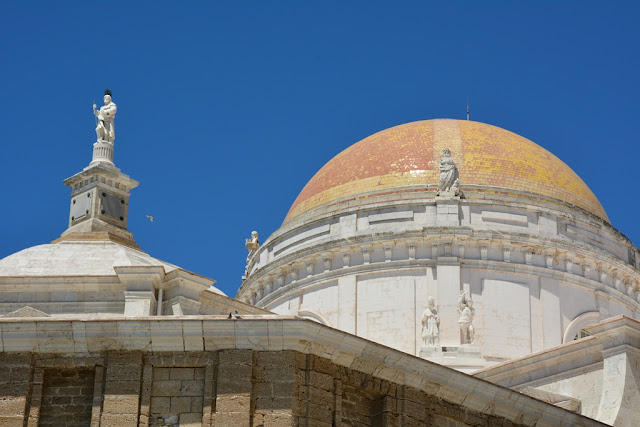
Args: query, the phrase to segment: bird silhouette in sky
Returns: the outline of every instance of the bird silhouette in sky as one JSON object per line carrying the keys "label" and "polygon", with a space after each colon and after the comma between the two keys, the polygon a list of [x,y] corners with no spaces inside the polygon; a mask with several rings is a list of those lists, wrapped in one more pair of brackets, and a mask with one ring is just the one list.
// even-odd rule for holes
{"label": "bird silhouette in sky", "polygon": [[149,215],[146,215],[147,218],[152,222],[154,221],[153,216]]}

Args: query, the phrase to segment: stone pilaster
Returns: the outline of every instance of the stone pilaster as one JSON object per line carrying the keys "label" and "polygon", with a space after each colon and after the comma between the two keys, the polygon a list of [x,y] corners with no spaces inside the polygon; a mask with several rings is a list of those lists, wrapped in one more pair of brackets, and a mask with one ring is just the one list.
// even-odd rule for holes
{"label": "stone pilaster", "polygon": [[109,354],[106,372],[103,407],[101,426],[133,427],[138,425],[139,413],[139,403],[141,388],[142,368],[142,354],[137,352],[114,352]]}

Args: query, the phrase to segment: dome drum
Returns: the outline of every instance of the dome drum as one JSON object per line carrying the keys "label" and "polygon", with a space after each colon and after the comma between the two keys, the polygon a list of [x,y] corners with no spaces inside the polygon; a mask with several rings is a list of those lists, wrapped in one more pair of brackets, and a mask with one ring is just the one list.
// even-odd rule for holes
{"label": "dome drum", "polygon": [[[281,314],[313,316],[332,327],[345,330],[416,355],[420,347],[420,336],[405,333],[414,329],[428,294],[437,297],[441,313],[449,308],[449,327],[441,330],[441,345],[454,347],[457,343],[455,301],[460,290],[468,290],[476,301],[477,341],[483,355],[494,361],[517,357],[560,343],[570,322],[583,312],[596,310],[604,305],[610,313],[632,315],[638,311],[640,295],[637,268],[616,256],[583,244],[577,245],[561,239],[543,238],[533,234],[455,227],[435,227],[414,230],[405,227],[402,231],[373,233],[369,231],[345,235],[345,228],[340,228],[341,238],[321,237],[314,241],[306,241],[281,253],[267,264],[253,270],[238,293],[238,299]],[[516,316],[527,328],[515,332],[506,330],[494,320],[501,310]],[[556,313],[557,320],[535,317],[535,309]],[[389,212],[379,212],[377,219],[389,218]],[[268,253],[269,242],[262,247]],[[504,307],[506,301],[514,307]],[[498,331],[501,338],[492,335]]]}
{"label": "dome drum", "polygon": [[[289,253],[301,251],[317,243],[342,239],[351,239],[358,236],[402,230],[414,230],[422,235],[439,234],[442,224],[438,224],[437,205],[434,199],[410,200],[400,200],[393,194],[376,199],[372,198],[359,204],[345,205],[340,212],[325,212],[322,216],[316,211],[308,213],[315,216],[310,222],[294,221],[283,226],[263,244],[250,261],[248,271],[251,273]],[[550,210],[551,206],[558,205],[540,206],[524,205],[520,199],[504,194],[504,199],[499,205],[493,200],[459,200],[458,205],[460,219],[457,224],[461,228],[469,227],[476,233],[482,230],[497,232],[525,234],[533,238],[541,236],[549,239],[568,240],[578,244],[592,246],[635,266],[639,258],[637,250],[628,239],[612,227],[592,215],[579,215],[585,211],[579,210],[572,215],[565,210]]]}
{"label": "dome drum", "polygon": [[[585,222],[568,221],[562,216],[555,217],[525,210],[487,209],[487,205],[471,206],[464,210],[469,223],[456,227],[423,226],[428,210],[414,206],[392,209],[370,210],[319,221],[299,227],[300,234],[291,229],[280,235],[274,235],[262,246],[250,263],[250,275],[237,293],[239,297],[247,297],[256,283],[266,282],[271,275],[273,284],[268,292],[263,288],[261,293],[264,297],[282,287],[291,271],[296,270],[296,277],[302,278],[326,271],[376,262],[376,249],[379,262],[391,261],[382,255],[385,242],[392,246],[394,255],[402,252],[405,259],[436,259],[437,255],[431,253],[429,248],[442,244],[455,247],[463,251],[460,257],[468,260],[476,253],[476,258],[487,260],[487,255],[482,256],[478,248],[485,247],[509,248],[510,255],[507,262],[514,264],[536,265],[546,268],[552,267],[545,254],[562,253],[562,264],[572,264],[571,273],[588,277],[600,264],[617,265],[616,270],[632,276],[637,268],[638,250],[612,227],[607,231],[596,228]],[[280,276],[281,287],[277,286],[276,276]],[[589,239],[598,232],[598,241]],[[561,264],[560,269],[566,271],[567,267]],[[315,266],[323,261],[320,270]],[[409,257],[409,247],[414,255]],[[329,266],[324,262],[331,259]]]}

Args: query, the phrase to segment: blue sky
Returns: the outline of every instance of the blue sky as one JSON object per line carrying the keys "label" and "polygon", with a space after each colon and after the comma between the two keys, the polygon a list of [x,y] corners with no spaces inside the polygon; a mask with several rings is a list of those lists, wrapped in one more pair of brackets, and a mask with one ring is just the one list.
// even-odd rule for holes
{"label": "blue sky", "polygon": [[318,169],[344,148],[371,134],[394,125],[422,119],[465,117],[466,99],[470,98],[472,120],[493,124],[523,135],[554,153],[582,177],[602,203],[614,226],[639,245],[638,124],[640,45],[640,2],[541,1],[531,2],[276,2],[3,2],[0,8],[0,107],[2,207],[0,211],[0,257],[56,239],[67,227],[70,192],[61,182],[89,164],[95,135],[91,106],[109,87],[117,104],[115,164],[142,184],[131,193],[129,227],[140,246],[153,256],[214,279],[221,290],[232,296],[239,286],[246,256],[244,240],[255,228],[263,241],[280,225],[297,194]]}

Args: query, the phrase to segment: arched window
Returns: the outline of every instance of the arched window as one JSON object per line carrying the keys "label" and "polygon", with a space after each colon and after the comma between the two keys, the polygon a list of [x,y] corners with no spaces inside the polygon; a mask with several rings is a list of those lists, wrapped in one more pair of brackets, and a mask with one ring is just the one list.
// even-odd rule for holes
{"label": "arched window", "polygon": [[573,340],[586,337],[588,334],[584,329],[589,326],[599,323],[601,315],[598,311],[592,311],[581,314],[571,321],[565,330],[563,338],[563,343],[569,342]]}

